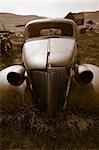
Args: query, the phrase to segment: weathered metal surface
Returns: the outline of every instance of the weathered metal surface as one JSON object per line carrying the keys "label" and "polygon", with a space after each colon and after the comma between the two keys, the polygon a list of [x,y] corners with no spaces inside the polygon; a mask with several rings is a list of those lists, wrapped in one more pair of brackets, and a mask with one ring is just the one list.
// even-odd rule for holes
{"label": "weathered metal surface", "polygon": [[34,93],[36,97],[37,103],[39,103],[39,104],[41,111],[45,111],[46,112],[51,113],[55,112],[60,111],[61,107],[62,108],[65,98],[66,82],[67,72],[65,68],[57,68],[59,69],[55,69],[44,71],[40,71],[34,70],[36,71],[31,71],[31,75],[33,87]]}
{"label": "weathered metal surface", "polygon": [[75,44],[75,39],[69,38],[52,38],[50,39],[49,40],[49,50],[50,54],[48,58],[48,63],[52,65],[53,66],[65,66],[65,67],[69,66],[70,63],[73,55],[73,53],[75,49],[74,50]]}
{"label": "weathered metal surface", "polygon": [[47,58],[47,53],[48,39],[44,39],[46,40],[33,40],[25,43],[23,49],[23,56],[24,62],[26,66],[29,70],[32,69],[44,69],[46,68]]}
{"label": "weathered metal surface", "polygon": [[99,67],[96,66],[91,64],[81,64],[88,68],[88,70],[92,71],[93,75],[93,79],[92,80],[89,84],[85,85],[81,85],[74,81],[72,83],[70,92],[69,97],[68,105],[72,106],[73,108],[76,107],[76,108],[79,107],[84,107],[88,109],[93,109],[94,111],[97,107],[99,110]]}
{"label": "weathered metal surface", "polygon": [[[48,39],[44,39],[32,40],[25,43],[23,49],[23,57],[25,65],[29,70],[32,69],[45,69],[47,64],[47,63],[52,65],[53,66],[61,66],[66,67],[70,65],[74,52],[75,51],[76,51],[75,47],[75,43],[76,43],[75,39],[71,38],[46,38]],[[47,54],[49,51],[49,55],[47,58]]]}
{"label": "weathered metal surface", "polygon": [[31,21],[25,25],[25,36],[26,42],[24,43],[23,52],[23,59],[25,66],[28,70],[35,69],[46,69],[48,64],[55,67],[55,66],[62,67],[69,67],[69,66],[71,63],[73,57],[74,57],[76,49],[76,41],[77,35],[78,33],[76,24],[71,20],[67,19],[40,19],[42,20],[37,20]]}
{"label": "weathered metal surface", "polygon": [[14,65],[9,67],[8,67],[4,69],[1,71],[0,72],[0,108],[3,107],[3,108],[7,108],[11,107],[11,108],[15,109],[18,107],[16,106],[21,106],[24,102],[24,96],[27,85],[25,80],[20,86],[15,86],[9,83],[7,79],[8,72],[9,73],[15,71],[17,72],[18,71],[23,68],[21,65]]}

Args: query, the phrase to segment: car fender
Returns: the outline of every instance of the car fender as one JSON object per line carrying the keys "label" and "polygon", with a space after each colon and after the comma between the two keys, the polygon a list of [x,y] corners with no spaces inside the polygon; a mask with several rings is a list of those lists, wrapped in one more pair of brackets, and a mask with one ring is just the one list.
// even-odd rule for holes
{"label": "car fender", "polygon": [[93,73],[93,77],[92,81],[88,84],[86,85],[82,85],[78,84],[76,80],[74,79],[72,80],[71,87],[68,99],[68,105],[75,107],[84,106],[90,109],[92,109],[99,108],[99,67],[96,66],[91,64],[84,64],[84,66],[85,66]]}
{"label": "car fender", "polygon": [[28,88],[26,80],[24,80],[22,84],[18,86],[15,86],[8,82],[7,77],[8,73],[14,70],[15,69],[17,70],[18,69],[22,66],[20,65],[14,65],[9,67],[8,67],[0,71],[0,108],[7,109],[7,110],[9,109],[13,109],[14,111],[19,107],[23,105],[24,105],[24,104],[28,99],[25,98],[28,91]]}

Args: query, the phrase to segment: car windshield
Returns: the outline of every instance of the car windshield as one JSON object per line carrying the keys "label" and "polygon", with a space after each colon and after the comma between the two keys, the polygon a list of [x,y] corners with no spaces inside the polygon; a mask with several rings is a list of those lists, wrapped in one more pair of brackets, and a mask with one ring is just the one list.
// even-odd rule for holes
{"label": "car windshield", "polygon": [[53,35],[58,36],[71,36],[72,38],[73,34],[73,26],[71,24],[64,22],[66,23],[62,22],[37,22],[35,23],[29,24],[26,28],[26,39],[35,37],[44,36],[55,36]]}

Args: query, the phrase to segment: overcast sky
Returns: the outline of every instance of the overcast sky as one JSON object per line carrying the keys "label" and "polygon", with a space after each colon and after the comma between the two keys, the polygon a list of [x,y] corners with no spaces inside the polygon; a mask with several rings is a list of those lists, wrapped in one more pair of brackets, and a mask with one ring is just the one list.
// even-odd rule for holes
{"label": "overcast sky", "polygon": [[67,13],[71,12],[75,12],[90,11],[94,11],[99,10],[99,0],[0,0],[0,12],[11,12],[16,14],[27,15],[36,15],[40,16],[55,17],[64,17]]}

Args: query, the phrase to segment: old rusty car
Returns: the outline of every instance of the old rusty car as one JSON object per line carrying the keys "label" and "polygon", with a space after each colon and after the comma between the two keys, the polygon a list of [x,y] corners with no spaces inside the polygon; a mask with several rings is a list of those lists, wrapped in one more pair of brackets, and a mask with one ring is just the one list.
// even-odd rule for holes
{"label": "old rusty car", "polygon": [[[78,30],[76,25],[73,20],[67,19],[37,19],[39,20],[34,20],[27,23],[25,27],[25,40],[22,51],[22,55],[23,65],[13,65],[4,69],[0,71],[0,107],[9,107],[13,106],[14,109],[18,108],[15,106],[19,105],[19,106],[25,103],[25,101],[29,100],[28,98],[31,97],[33,103],[41,112],[45,112],[48,114],[52,114],[55,112],[59,112],[66,109],[67,105],[74,106],[72,107],[84,106],[88,108],[94,108],[99,107],[99,67],[92,64],[77,64],[77,53],[78,49],[77,48]],[[29,93],[27,98],[26,97],[27,89]]]}
{"label": "old rusty car", "polygon": [[10,35],[13,34],[13,33],[6,30],[2,30],[4,31],[0,31],[0,56],[1,56],[5,55],[3,56],[7,55],[5,56],[10,56],[10,55],[13,50],[12,44],[10,39]]}

